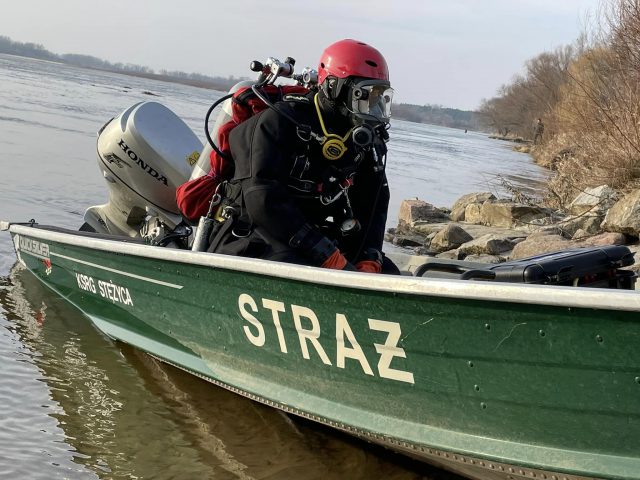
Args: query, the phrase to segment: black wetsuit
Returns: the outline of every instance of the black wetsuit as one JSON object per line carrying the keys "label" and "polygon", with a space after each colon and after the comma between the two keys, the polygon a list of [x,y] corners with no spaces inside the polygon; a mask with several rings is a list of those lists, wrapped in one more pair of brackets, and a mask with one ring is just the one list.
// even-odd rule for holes
{"label": "black wetsuit", "polygon": [[[323,157],[321,144],[316,140],[302,141],[295,123],[270,108],[240,124],[230,134],[230,145],[236,169],[232,181],[236,197],[232,209],[234,213],[213,237],[210,252],[261,258],[287,262],[319,266],[329,257],[334,244],[353,264],[365,258],[371,248],[381,252],[389,200],[389,191],[382,161],[386,153],[384,141],[376,139],[375,145],[365,150],[357,151],[349,137],[346,143],[348,150],[338,161],[329,161]],[[305,97],[295,95],[296,100],[279,102],[277,106],[321,135],[321,131],[312,95]],[[361,226],[359,231],[345,235],[340,230],[342,223],[349,218],[356,218]],[[348,125],[344,130],[335,132],[343,137],[348,130]],[[344,194],[339,195],[344,186],[351,184]]]}

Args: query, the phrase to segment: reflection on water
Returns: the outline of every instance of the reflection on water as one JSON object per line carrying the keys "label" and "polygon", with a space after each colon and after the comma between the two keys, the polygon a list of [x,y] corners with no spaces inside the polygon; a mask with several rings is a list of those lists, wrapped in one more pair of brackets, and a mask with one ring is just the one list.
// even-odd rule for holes
{"label": "reflection on water", "polygon": [[0,337],[3,344],[0,354],[16,358],[0,358],[8,367],[2,374],[4,384],[0,390],[4,417],[0,431],[0,478],[153,478],[192,479],[196,478],[247,479],[388,479],[455,478],[451,475],[385,450],[283,413],[239,396],[164,364],[143,353],[125,345],[115,344],[96,330],[85,317],[51,292],[26,270],[16,267],[0,285]]}
{"label": "reflection on water", "polygon": [[[56,371],[48,372],[48,366],[59,365],[54,345],[45,339],[45,325],[49,315],[55,316],[59,301],[44,301],[49,293],[37,287],[38,294],[27,300],[25,287],[22,283],[8,278],[0,277],[0,361],[2,365],[2,385],[0,389],[0,403],[2,410],[0,417],[0,478],[95,478],[91,471],[84,468],[83,463],[88,457],[67,443],[63,408],[57,397],[64,396],[67,391],[67,374],[59,375]],[[31,282],[37,281],[34,277]]]}

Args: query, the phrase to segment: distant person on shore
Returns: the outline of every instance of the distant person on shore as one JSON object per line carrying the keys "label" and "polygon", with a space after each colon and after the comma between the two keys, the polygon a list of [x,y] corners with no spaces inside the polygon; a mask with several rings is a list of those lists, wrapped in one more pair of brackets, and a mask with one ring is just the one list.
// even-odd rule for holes
{"label": "distant person on shore", "polygon": [[534,133],[534,138],[533,142],[536,146],[542,139],[544,131],[544,125],[541,119],[542,118],[538,118],[535,126]]}

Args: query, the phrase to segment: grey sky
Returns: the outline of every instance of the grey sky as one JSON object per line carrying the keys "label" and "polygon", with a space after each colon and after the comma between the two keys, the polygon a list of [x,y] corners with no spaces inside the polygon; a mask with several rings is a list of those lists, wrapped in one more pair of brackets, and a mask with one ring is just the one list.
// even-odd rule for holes
{"label": "grey sky", "polygon": [[595,13],[599,0],[324,0],[317,1],[273,0],[153,0],[1,0],[0,33],[17,41],[39,43],[55,53],[79,53],[92,55],[114,62],[134,63],[158,69],[180,70],[215,75],[249,75],[248,64],[253,59],[263,60],[268,56],[296,58],[298,67],[317,66],[319,56],[326,45],[343,38],[354,38],[368,42],[380,50],[387,59],[397,101],[420,104],[431,103],[466,109],[477,108],[482,98],[493,96],[498,87],[520,71],[525,60],[539,53],[573,41]]}

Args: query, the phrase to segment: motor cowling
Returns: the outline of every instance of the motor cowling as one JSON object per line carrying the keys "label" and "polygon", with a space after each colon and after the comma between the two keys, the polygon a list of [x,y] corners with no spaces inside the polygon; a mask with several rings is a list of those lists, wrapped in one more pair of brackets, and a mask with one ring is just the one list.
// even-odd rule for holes
{"label": "motor cowling", "polygon": [[142,102],[132,106],[106,124],[99,132],[97,142],[98,164],[109,186],[109,200],[107,204],[89,208],[85,214],[85,221],[95,230],[99,232],[133,236],[138,236],[143,220],[149,216],[157,216],[172,226],[180,221],[180,214],[175,198],[176,188],[188,180],[204,146],[190,128],[168,108],[156,102]]}

